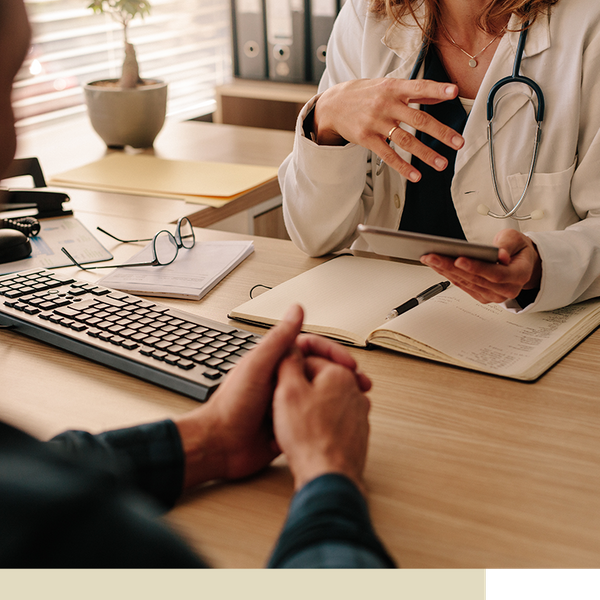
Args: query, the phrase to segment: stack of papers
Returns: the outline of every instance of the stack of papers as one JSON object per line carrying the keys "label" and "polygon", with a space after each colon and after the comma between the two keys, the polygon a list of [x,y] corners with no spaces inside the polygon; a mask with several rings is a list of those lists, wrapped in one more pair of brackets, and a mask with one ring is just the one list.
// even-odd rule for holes
{"label": "stack of papers", "polygon": [[[181,248],[174,262],[164,266],[145,266],[116,268],[112,273],[100,280],[103,286],[139,295],[199,300],[240,263],[254,251],[253,241],[208,241],[197,242],[192,249]],[[153,261],[152,242],[127,262],[149,262]]]}
{"label": "stack of papers", "polygon": [[55,176],[50,181],[52,185],[156,197],[182,199],[188,202],[218,207],[277,177],[277,168],[265,166],[209,162],[169,160],[141,154],[133,155],[120,152],[115,152],[100,160]]}

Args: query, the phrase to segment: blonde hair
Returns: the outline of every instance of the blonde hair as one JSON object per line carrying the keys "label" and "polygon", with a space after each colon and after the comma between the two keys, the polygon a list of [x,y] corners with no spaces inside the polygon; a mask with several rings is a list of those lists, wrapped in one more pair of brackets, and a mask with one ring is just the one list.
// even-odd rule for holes
{"label": "blonde hair", "polygon": [[[441,21],[441,0],[370,0],[370,11],[381,18],[387,18],[400,24],[405,24],[409,20],[414,20],[429,37],[435,34]],[[489,0],[478,16],[477,26],[488,33],[499,33],[498,23],[504,23],[512,13],[517,16],[522,24],[528,22],[531,26],[537,17],[550,11],[551,7],[560,0]],[[423,6],[425,19],[420,22],[415,13]]]}

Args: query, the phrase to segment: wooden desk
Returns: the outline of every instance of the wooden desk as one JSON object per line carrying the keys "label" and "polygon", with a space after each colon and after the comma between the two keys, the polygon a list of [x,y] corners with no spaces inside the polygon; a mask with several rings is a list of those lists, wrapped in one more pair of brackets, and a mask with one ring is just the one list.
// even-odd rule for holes
{"label": "wooden desk", "polygon": [[[285,237],[281,219],[269,228],[261,227],[261,218],[268,223],[268,213],[273,210],[280,211],[281,197],[278,182],[274,180],[218,208],[186,203],[179,200],[105,193],[67,188],[63,189],[71,198],[72,208],[79,213],[107,214],[135,218],[149,218],[167,222],[175,221],[186,214],[196,227],[215,227],[237,232]],[[294,136],[292,132],[190,121],[178,122],[172,120],[167,122],[157,138],[153,148],[139,151],[128,148],[127,152],[140,152],[168,159],[224,162],[278,167],[292,149]],[[55,127],[19,135],[17,157],[38,156],[47,180],[58,173],[81,166],[100,159],[111,152],[93,130],[86,116]]]}
{"label": "wooden desk", "polygon": [[[350,350],[373,380],[370,447],[366,470],[366,482],[374,525],[395,558],[405,568],[429,567],[442,568],[575,568],[600,567],[600,333],[596,331],[536,383],[520,383],[380,350]],[[192,400],[8,331],[0,331],[0,359],[2,366],[0,417],[46,438],[68,428],[85,428],[96,431],[167,417],[195,406]],[[284,520],[293,486],[282,458],[264,473],[245,481],[208,487],[187,495],[167,518],[216,567],[261,567],[265,562]],[[200,302],[165,300],[169,304],[227,323],[227,312],[247,299],[250,288],[257,283],[273,286],[321,262],[307,257],[287,241],[254,237],[257,251]],[[159,223],[117,220],[113,217],[82,214],[77,216],[89,227],[100,226],[131,230],[132,235],[147,236],[155,232]],[[212,230],[198,230],[198,239],[230,239],[235,236]],[[119,260],[125,257],[127,246],[109,247]],[[79,276],[93,281],[95,275],[81,272]]]}

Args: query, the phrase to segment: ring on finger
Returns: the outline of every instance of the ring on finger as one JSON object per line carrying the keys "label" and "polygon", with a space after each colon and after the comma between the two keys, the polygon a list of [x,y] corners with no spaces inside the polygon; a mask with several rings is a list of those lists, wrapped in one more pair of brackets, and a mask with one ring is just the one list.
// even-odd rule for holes
{"label": "ring on finger", "polygon": [[391,128],[387,135],[387,140],[391,140],[393,134],[399,127],[399,123]]}

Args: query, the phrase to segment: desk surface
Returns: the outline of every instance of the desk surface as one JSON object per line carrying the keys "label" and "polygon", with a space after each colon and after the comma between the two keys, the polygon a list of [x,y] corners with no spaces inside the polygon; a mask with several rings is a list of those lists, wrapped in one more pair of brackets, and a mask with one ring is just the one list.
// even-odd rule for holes
{"label": "desk surface", "polygon": [[[168,120],[156,140],[153,148],[142,150],[127,148],[127,152],[154,154],[159,157],[174,160],[190,160],[274,166],[279,166],[292,149],[294,136],[293,132],[262,129],[257,132],[256,128],[191,121],[179,122]],[[186,203],[180,200],[106,193],[68,188],[64,188],[71,198],[72,209],[80,213],[92,213],[134,218],[147,218],[169,223],[186,214],[195,226],[206,227],[279,195],[280,191],[278,181],[274,180],[218,208]],[[21,134],[18,141],[17,157],[38,156],[47,180],[54,175],[98,160],[114,150],[108,150],[104,143],[92,129],[86,116],[55,127]]]}
{"label": "desk surface", "polygon": [[[540,568],[599,567],[600,554],[600,332],[595,332],[535,383],[516,382],[380,350],[351,349],[364,371],[373,378],[370,446],[366,470],[366,482],[374,524],[388,548],[403,567]],[[70,427],[98,431],[168,417],[193,407],[193,401],[121,373],[7,331],[0,331],[0,359],[2,366],[0,417],[46,438]],[[281,457],[262,475],[237,483],[212,486],[190,493],[167,517],[215,567],[259,567],[264,565],[286,515],[293,484]],[[321,262],[299,252],[291,242],[255,237],[256,252],[201,301],[165,300],[168,304],[227,323],[227,311],[247,300],[250,287],[260,283],[271,287]],[[97,225],[141,236],[152,235],[161,224],[82,214],[77,217],[91,229]],[[209,230],[198,230],[198,239],[229,239],[240,236]],[[119,260],[132,251],[124,245],[108,246]],[[95,274],[78,272],[78,277],[93,281]]]}

